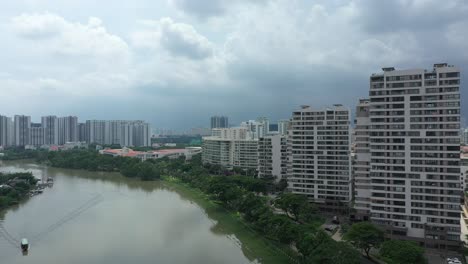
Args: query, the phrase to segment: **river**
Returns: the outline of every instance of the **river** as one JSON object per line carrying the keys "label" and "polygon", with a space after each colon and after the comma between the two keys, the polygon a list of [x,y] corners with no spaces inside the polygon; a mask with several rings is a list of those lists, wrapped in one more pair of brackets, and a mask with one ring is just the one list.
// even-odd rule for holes
{"label": "river", "polygon": [[[31,171],[36,178],[53,177],[54,186],[12,208],[0,213],[0,262],[6,264],[23,263],[46,264],[53,263],[86,264],[171,263],[189,263],[193,264],[218,263],[274,263],[264,259],[270,255],[267,251],[262,257],[251,251],[238,237],[256,237],[241,230],[237,234],[229,229],[240,230],[243,228],[224,226],[217,219],[220,213],[216,212],[212,215],[182,192],[174,191],[160,182],[145,182],[125,178],[117,173],[91,172],[86,171],[52,168],[26,161],[0,161],[0,171],[5,172]],[[20,238],[27,238],[31,245],[27,256],[23,256],[19,247]],[[279,264],[285,260],[276,259]]]}

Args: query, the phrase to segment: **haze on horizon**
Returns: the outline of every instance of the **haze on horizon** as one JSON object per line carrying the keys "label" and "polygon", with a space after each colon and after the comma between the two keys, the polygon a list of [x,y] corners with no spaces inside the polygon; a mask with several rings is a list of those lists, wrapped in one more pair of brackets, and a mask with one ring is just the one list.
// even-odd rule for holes
{"label": "haze on horizon", "polygon": [[[369,75],[388,65],[398,68],[431,68],[434,63],[446,62],[462,69],[462,100],[468,96],[466,77],[468,72],[468,1],[460,0],[443,2],[435,0],[406,0],[386,1],[364,0],[319,0],[315,1],[283,0],[234,1],[224,0],[105,0],[101,1],[87,0],[17,0],[2,2],[0,10],[0,60],[0,90],[1,94],[0,115],[28,114],[38,121],[41,115],[77,115],[81,121],[88,119],[143,119],[158,127],[181,129],[200,126],[209,127],[209,116],[217,114],[228,115],[232,124],[259,116],[266,116],[273,120],[290,117],[292,111],[302,104],[320,107],[340,103],[354,109],[358,98],[367,97]],[[462,103],[462,115],[467,117],[468,105]]]}

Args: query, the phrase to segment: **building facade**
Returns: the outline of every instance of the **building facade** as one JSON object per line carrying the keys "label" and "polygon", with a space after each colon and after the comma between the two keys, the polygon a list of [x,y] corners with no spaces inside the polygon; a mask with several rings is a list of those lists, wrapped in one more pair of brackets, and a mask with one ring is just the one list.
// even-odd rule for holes
{"label": "building facade", "polygon": [[294,193],[306,195],[312,201],[318,204],[319,208],[326,210],[347,210],[352,197],[351,188],[351,173],[350,144],[351,140],[350,129],[350,110],[340,105],[322,110],[315,110],[308,106],[304,106],[299,110],[293,112],[290,126],[288,148],[289,153],[288,170],[288,189]]}
{"label": "building facade", "polygon": [[227,116],[212,116],[210,120],[211,122],[211,129],[218,128],[228,128],[229,126],[229,121]]}
{"label": "building facade", "polygon": [[45,116],[41,118],[42,127],[44,128],[44,144],[49,145],[58,145],[59,143],[59,131],[58,118],[55,116]]}
{"label": "building facade", "polygon": [[281,180],[287,178],[287,163],[288,159],[287,142],[287,137],[283,135],[277,134],[279,135],[271,135],[263,137],[258,140],[258,159],[257,166],[258,178],[273,179],[277,182]]}
{"label": "building facade", "polygon": [[119,145],[123,147],[128,146],[134,146],[138,147],[143,146],[151,146],[151,128],[149,124],[143,121],[134,121],[112,120],[108,121],[104,120],[86,120],[86,137],[88,143],[92,143],[110,145]]}
{"label": "building facade", "polygon": [[461,143],[465,145],[468,145],[468,128],[466,128],[462,130],[461,133]]}
{"label": "building facade", "polygon": [[14,118],[14,145],[17,146],[25,146],[29,144],[30,134],[31,122],[31,118],[30,116],[20,115],[15,115]]}
{"label": "building facade", "polygon": [[370,103],[369,99],[360,99],[356,108],[356,112],[354,134],[354,149],[353,172],[354,196],[354,208],[356,211],[355,217],[360,220],[369,220],[370,212],[371,182],[369,170],[370,170],[370,159],[369,136],[370,120],[369,113]]}
{"label": "building facade", "polygon": [[88,140],[86,136],[86,123],[78,123],[78,141],[81,142],[87,142]]}
{"label": "building facade", "polygon": [[9,117],[0,115],[0,146],[4,147],[8,147],[13,145],[14,143],[14,124],[11,118]]}
{"label": "building facade", "polygon": [[237,128],[233,128],[213,129],[212,136],[207,137],[203,137],[202,149],[203,147],[202,158],[203,162],[206,163],[220,165],[226,167],[236,167],[246,169],[257,169],[258,149],[258,140],[253,138],[251,132],[245,127],[239,127]]}
{"label": "building facade", "polygon": [[32,123],[31,125],[30,132],[30,136],[29,145],[35,146],[35,147],[44,145],[45,135],[45,130],[42,126],[41,124]]}
{"label": "building facade", "polygon": [[75,116],[69,116],[65,117],[62,117],[58,118],[58,143],[59,145],[63,145],[68,142],[75,142],[79,141],[78,134],[78,118]]}
{"label": "building facade", "polygon": [[458,68],[442,64],[435,64],[433,69],[396,70],[392,68],[384,68],[382,73],[374,74],[370,77],[370,127],[369,131],[371,192],[370,197],[371,204],[370,217],[373,222],[382,226],[389,236],[404,239],[412,239],[423,243],[426,247],[445,248],[458,247],[460,238],[460,199],[461,195],[460,178],[460,73]]}

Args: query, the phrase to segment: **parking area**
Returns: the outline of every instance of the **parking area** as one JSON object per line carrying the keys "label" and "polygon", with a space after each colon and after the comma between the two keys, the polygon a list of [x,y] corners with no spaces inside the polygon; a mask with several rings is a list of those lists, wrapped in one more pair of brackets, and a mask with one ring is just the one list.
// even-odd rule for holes
{"label": "parking area", "polygon": [[[448,264],[447,259],[448,258],[456,258],[462,263],[466,263],[464,262],[463,261],[463,257],[464,256],[459,253],[455,252],[443,252],[435,250],[430,249],[426,249],[425,255],[427,260],[428,260],[428,264]],[[456,262],[453,262],[449,264],[456,264]]]}

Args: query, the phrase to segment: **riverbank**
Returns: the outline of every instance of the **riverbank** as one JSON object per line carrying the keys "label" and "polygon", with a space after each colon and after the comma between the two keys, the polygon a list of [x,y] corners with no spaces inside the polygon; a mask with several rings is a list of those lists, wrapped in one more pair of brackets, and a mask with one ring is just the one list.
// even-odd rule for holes
{"label": "riverbank", "polygon": [[241,241],[240,246],[246,256],[250,259],[259,259],[261,263],[299,263],[298,255],[284,245],[280,245],[264,238],[243,220],[239,215],[227,210],[219,203],[210,199],[210,197],[199,190],[183,182],[176,178],[165,175],[162,179],[163,185],[177,192],[183,193],[184,196],[189,198],[206,211],[209,217],[217,221],[216,225],[212,228],[222,233],[234,234]]}

